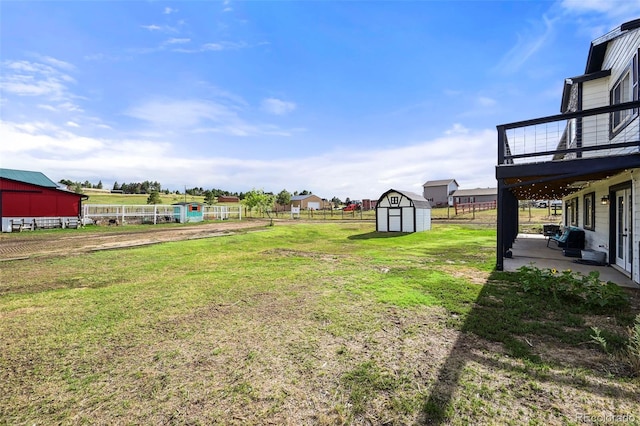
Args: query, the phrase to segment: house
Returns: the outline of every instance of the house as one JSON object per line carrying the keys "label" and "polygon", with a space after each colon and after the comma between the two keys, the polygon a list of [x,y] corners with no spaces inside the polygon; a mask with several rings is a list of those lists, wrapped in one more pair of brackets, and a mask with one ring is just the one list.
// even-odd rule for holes
{"label": "house", "polygon": [[497,202],[497,188],[477,188],[475,189],[457,189],[451,194],[454,205],[466,203],[478,203]]}
{"label": "house", "polygon": [[291,207],[298,207],[303,210],[319,210],[324,207],[325,202],[321,198],[316,195],[310,194],[305,195],[297,195],[291,197]]}
{"label": "house", "polygon": [[454,191],[456,191],[459,187],[458,183],[453,179],[446,179],[444,180],[440,180],[428,181],[423,184],[423,198],[427,199],[431,204],[432,207],[439,207],[453,205],[453,203],[450,197]]}
{"label": "house", "polygon": [[497,269],[502,271],[504,257],[509,255],[518,231],[518,200],[547,199],[561,199],[563,203],[562,225],[585,229],[585,249],[604,252],[608,263],[638,284],[640,280],[640,100],[640,85],[638,79],[640,48],[640,18],[626,23],[592,42],[589,49],[584,74],[566,79],[561,99],[560,114],[497,126],[498,132],[498,159],[495,174],[498,182]]}
{"label": "house", "polygon": [[418,194],[406,191],[390,189],[381,195],[376,204],[376,231],[381,232],[419,232],[431,229],[431,205],[425,198]]}
{"label": "house", "polygon": [[56,183],[40,172],[0,168],[0,206],[2,226],[2,232],[10,232],[24,229],[77,226],[80,215],[82,201],[89,198],[85,195],[60,189]]}
{"label": "house", "polygon": [[173,204],[174,208],[174,217],[176,221],[180,223],[195,222],[200,222],[204,220],[204,211],[203,204],[198,202],[180,202]]}

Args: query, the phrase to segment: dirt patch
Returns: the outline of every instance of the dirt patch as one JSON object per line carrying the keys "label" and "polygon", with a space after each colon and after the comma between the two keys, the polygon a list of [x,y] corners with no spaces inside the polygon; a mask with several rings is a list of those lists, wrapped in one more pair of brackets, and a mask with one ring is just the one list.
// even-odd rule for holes
{"label": "dirt patch", "polygon": [[103,230],[90,231],[85,229],[81,232],[74,230],[55,232],[44,232],[37,236],[37,231],[15,235],[9,234],[0,234],[0,261],[23,259],[31,257],[75,255],[92,251],[125,248],[174,241],[216,237],[253,228],[263,228],[267,223],[257,220],[206,223],[176,228],[164,228],[160,225],[151,227],[147,230],[134,230],[128,231],[124,228],[108,232]]}

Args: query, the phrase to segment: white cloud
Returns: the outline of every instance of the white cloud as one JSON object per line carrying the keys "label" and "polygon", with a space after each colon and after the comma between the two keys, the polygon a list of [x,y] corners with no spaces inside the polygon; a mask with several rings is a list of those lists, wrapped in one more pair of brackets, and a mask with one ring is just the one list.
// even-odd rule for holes
{"label": "white cloud", "polygon": [[172,38],[167,40],[163,43],[166,45],[178,44],[182,44],[189,43],[191,40],[188,38]]}
{"label": "white cloud", "polygon": [[158,98],[142,102],[129,108],[124,114],[146,122],[151,126],[162,131],[175,131],[181,133],[187,132],[195,134],[214,133],[236,136],[253,136],[257,135],[290,136],[295,130],[284,130],[272,124],[254,124],[239,115],[244,111],[246,104],[239,98],[239,103],[234,103],[233,99],[238,99],[227,92],[224,97],[220,96],[220,101],[193,99],[180,100],[164,98]]}
{"label": "white cloud", "polygon": [[517,42],[501,59],[495,69],[498,73],[507,74],[511,74],[520,70],[523,65],[549,41],[554,33],[554,24],[558,18],[549,18],[544,15],[540,21],[532,22],[529,28],[524,28],[521,32],[517,34]]}
{"label": "white cloud", "polygon": [[162,25],[162,26],[154,24],[149,24],[151,25],[142,25],[141,28],[145,29],[152,32],[159,31],[157,32],[172,33],[176,33],[179,31],[175,28],[167,25]]}
{"label": "white cloud", "polygon": [[80,125],[72,121],[67,121],[66,124],[66,126],[71,127],[77,128],[81,126]]}
{"label": "white cloud", "polygon": [[[604,15],[608,18],[618,20],[622,18],[626,20],[636,19],[640,11],[640,2],[633,0],[625,1],[603,0],[561,0],[561,7],[566,11],[579,14],[594,13]],[[624,22],[617,22],[618,25]]]}
{"label": "white cloud", "polygon": [[174,9],[170,7],[165,7],[163,11],[163,14],[167,14],[167,15],[178,12],[178,9]]}
{"label": "white cloud", "polygon": [[487,97],[481,96],[476,99],[479,106],[484,107],[491,107],[496,105],[498,103],[495,99]]}
{"label": "white cloud", "polygon": [[196,126],[204,121],[223,122],[237,121],[237,115],[235,111],[229,107],[220,103],[200,100],[187,100],[157,99],[144,102],[127,110],[125,114],[138,119],[146,121],[158,127],[167,127],[167,126],[179,128]]}
{"label": "white cloud", "polygon": [[[277,192],[284,188],[291,191],[307,189],[322,197],[376,198],[383,192],[392,188],[421,192],[424,181],[454,177],[465,188],[495,186],[494,172],[496,135],[494,130],[470,130],[457,123],[441,137],[394,148],[370,150],[348,149],[333,150],[317,156],[271,160],[260,160],[248,157],[238,158],[214,156],[203,157],[201,153],[191,153],[170,143],[128,138],[121,140],[86,138],[47,123],[37,122],[23,124],[0,123],[0,140],[14,140],[15,144],[3,144],[0,149],[4,167],[42,171],[52,179],[101,180],[106,183],[111,178],[120,181],[157,180],[170,189],[179,189],[184,185],[222,188],[234,191],[245,191],[254,187]],[[301,168],[300,164],[313,164],[313,174],[305,167]]]}
{"label": "white cloud", "polygon": [[267,98],[262,101],[262,109],[267,112],[271,114],[278,115],[285,115],[295,110],[296,108],[296,104],[292,102],[284,101],[279,99],[273,98]]}
{"label": "white cloud", "polygon": [[[50,65],[22,60],[18,61],[11,61],[9,60],[2,63],[3,72],[1,73],[0,80],[2,84],[3,91],[16,95],[23,96],[42,96],[51,99],[59,100],[68,96],[68,85],[76,82],[71,76],[62,72]],[[48,58],[50,62],[56,61],[52,58]]]}

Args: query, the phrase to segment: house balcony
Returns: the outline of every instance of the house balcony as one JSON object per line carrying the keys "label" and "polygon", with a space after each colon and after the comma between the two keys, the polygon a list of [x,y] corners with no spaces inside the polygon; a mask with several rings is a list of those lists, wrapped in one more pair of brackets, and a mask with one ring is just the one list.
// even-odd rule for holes
{"label": "house balcony", "polygon": [[593,182],[605,180],[630,169],[640,168],[640,100],[615,105],[545,117],[497,126],[498,136],[498,159],[496,167],[496,178],[498,183],[497,270],[503,270],[505,256],[518,236],[518,200],[561,199]]}
{"label": "house balcony", "polygon": [[[504,189],[508,189],[520,200],[543,199],[560,199],[574,191],[576,183],[603,179],[615,172],[640,165],[640,119],[638,115],[640,100],[622,104],[540,118],[497,126],[498,134],[498,160],[496,168],[496,178]],[[611,122],[621,123],[612,130]]]}

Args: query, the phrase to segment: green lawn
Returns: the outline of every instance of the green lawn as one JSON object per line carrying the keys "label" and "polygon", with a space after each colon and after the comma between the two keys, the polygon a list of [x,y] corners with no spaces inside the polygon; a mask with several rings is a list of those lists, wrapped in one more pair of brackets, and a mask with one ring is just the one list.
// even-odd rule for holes
{"label": "green lawn", "polygon": [[616,360],[589,342],[590,325],[599,325],[617,348],[625,342],[621,338],[638,306],[616,312],[590,312],[563,300],[555,301],[520,291],[515,274],[495,273],[495,230],[478,227],[436,224],[432,231],[412,234],[379,234],[369,222],[279,225],[241,234],[60,258],[44,258],[0,263],[0,420],[7,424],[97,423],[158,424],[404,424],[438,422],[457,424],[579,424],[579,415],[633,414],[637,415],[640,384]]}

